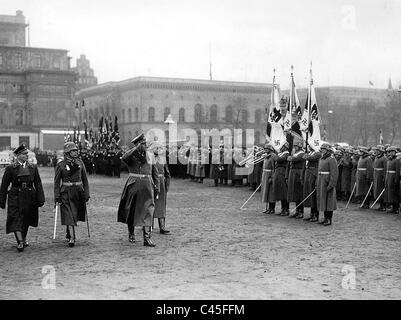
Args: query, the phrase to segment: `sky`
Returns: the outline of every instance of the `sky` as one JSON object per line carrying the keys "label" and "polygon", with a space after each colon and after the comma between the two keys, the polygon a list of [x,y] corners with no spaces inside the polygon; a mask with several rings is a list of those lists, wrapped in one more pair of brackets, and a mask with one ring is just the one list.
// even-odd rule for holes
{"label": "sky", "polygon": [[401,85],[401,0],[279,0],[109,0],[0,0],[0,14],[15,15],[16,10],[22,10],[30,26],[30,46],[37,47],[67,49],[73,65],[82,53],[88,58],[99,82],[118,81],[139,76],[149,76],[197,79],[209,79],[210,60],[212,65],[212,80],[271,83],[275,68],[276,78],[282,89],[289,88],[292,64],[296,87],[307,87],[311,64],[315,86],[346,86],[371,87],[369,81],[377,88],[386,88],[390,77],[394,86]]}

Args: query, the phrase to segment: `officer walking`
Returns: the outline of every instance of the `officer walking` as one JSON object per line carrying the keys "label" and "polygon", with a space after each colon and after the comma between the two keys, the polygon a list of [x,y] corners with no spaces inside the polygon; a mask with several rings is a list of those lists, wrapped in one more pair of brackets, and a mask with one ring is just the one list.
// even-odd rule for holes
{"label": "officer walking", "polygon": [[117,221],[128,225],[129,237],[129,242],[134,243],[135,241],[134,231],[136,226],[140,226],[143,230],[144,246],[154,247],[155,245],[151,239],[151,230],[155,205],[154,201],[159,191],[159,181],[158,172],[156,167],[147,156],[147,149],[146,140],[143,133],[131,140],[135,147],[132,148],[123,155],[122,160],[127,166],[129,175],[123,190],[118,210]]}
{"label": "officer walking", "polygon": [[[54,186],[54,197],[56,205],[60,205],[61,219],[61,224],[66,226],[66,237],[69,247],[74,247],[76,238],[75,228],[78,221],[85,222],[87,217],[87,209],[86,204],[90,199],[88,179],[85,166],[82,160],[78,158],[78,148],[74,142],[68,142],[64,144],[64,159],[57,164],[55,169]],[[71,236],[70,227],[72,228],[72,234]]]}
{"label": "officer walking", "polygon": [[[28,149],[23,145],[21,145],[14,150],[16,161],[5,168],[0,189],[0,208],[5,209],[6,199],[8,206],[7,211],[6,234],[13,232],[17,241],[17,249],[20,253],[30,244],[26,241],[29,226],[36,227],[38,226],[39,215],[38,208],[44,205],[45,199],[41,180],[37,166],[28,162]],[[11,183],[11,189],[7,189]]]}

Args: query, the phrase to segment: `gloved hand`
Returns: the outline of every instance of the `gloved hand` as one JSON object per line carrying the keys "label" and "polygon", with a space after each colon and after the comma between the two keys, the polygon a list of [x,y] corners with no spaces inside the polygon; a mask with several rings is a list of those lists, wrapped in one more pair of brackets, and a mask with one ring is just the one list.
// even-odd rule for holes
{"label": "gloved hand", "polygon": [[154,192],[154,199],[158,199],[159,192],[157,192],[159,191],[155,189]]}
{"label": "gloved hand", "polygon": [[61,203],[61,198],[55,198],[55,203]]}
{"label": "gloved hand", "polygon": [[44,204],[44,202],[38,202],[37,205],[38,207],[42,207]]}

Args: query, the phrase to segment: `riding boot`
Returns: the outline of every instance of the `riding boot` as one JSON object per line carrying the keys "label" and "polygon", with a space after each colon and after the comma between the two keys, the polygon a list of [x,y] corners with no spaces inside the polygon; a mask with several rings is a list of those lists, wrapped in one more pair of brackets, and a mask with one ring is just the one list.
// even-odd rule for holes
{"label": "riding boot", "polygon": [[328,216],[327,211],[324,211],[324,220],[319,222],[318,223],[322,225],[326,224],[328,221]]}
{"label": "riding boot", "polygon": [[274,214],[275,212],[275,202],[269,202],[269,209],[267,213],[270,214]]}
{"label": "riding boot", "polygon": [[22,232],[23,244],[24,248],[29,246],[29,242],[26,239],[29,227],[30,226],[25,226]]}
{"label": "riding boot", "polygon": [[66,237],[64,237],[68,240],[70,240],[71,236],[69,226],[66,226]]}
{"label": "riding boot", "polygon": [[327,226],[328,226],[332,224],[332,221],[333,211],[327,211],[327,221],[322,225]]}
{"label": "riding boot", "polygon": [[266,214],[270,212],[269,211],[268,205],[266,202],[266,207],[264,211],[261,212],[264,213]]}
{"label": "riding boot", "polygon": [[75,243],[75,228],[76,227],[72,226],[73,235],[72,236],[69,240],[68,242],[68,246],[70,247],[74,247]]}
{"label": "riding boot", "polygon": [[128,224],[129,238],[129,242],[131,243],[135,243],[135,237],[134,233],[135,229],[134,225]]}
{"label": "riding boot", "polygon": [[165,229],[165,218],[160,218],[158,219],[159,225],[160,234],[166,234],[170,233],[170,231]]}
{"label": "riding boot", "polygon": [[24,251],[24,248],[22,235],[20,231],[15,231],[17,232],[14,232],[15,237],[17,241],[17,248],[18,252],[20,252]]}
{"label": "riding boot", "polygon": [[143,230],[144,246],[155,247],[155,244],[152,242],[151,237],[151,231],[150,227],[145,227],[144,225]]}

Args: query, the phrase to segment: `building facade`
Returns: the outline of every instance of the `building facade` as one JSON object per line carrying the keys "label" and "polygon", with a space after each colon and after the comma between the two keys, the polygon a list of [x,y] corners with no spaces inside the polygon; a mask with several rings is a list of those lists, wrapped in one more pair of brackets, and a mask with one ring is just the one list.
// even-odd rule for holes
{"label": "building facade", "polygon": [[76,72],[78,74],[78,78],[76,88],[78,90],[97,85],[97,79],[94,75],[94,71],[93,70],[90,66],[90,62],[86,57],[86,56],[82,54],[81,53],[80,58],[76,59],[76,66],[71,69]]}
{"label": "building facade", "polygon": [[199,133],[203,129],[230,129],[254,129],[254,143],[259,144],[264,143],[266,126],[265,109],[270,102],[271,84],[184,79],[149,77],[137,77],[119,82],[111,82],[81,90],[77,94],[77,100],[85,100],[85,106],[81,111],[81,119],[87,121],[88,125],[97,128],[99,120],[102,116],[111,117],[117,116],[122,143],[127,144],[140,132],[146,132],[152,129],[164,130],[168,140],[168,127],[165,121],[170,114],[177,127],[179,132],[187,128],[194,129]]}
{"label": "building facade", "polygon": [[20,10],[15,16],[0,15],[0,25],[8,25],[6,29],[0,28],[0,149],[14,148],[20,143],[24,142],[31,148],[49,149],[54,147],[46,144],[42,131],[46,129],[64,129],[68,124],[72,126],[73,116],[73,99],[75,91],[76,73],[70,69],[70,58],[67,50],[25,47],[25,18]]}

